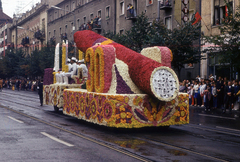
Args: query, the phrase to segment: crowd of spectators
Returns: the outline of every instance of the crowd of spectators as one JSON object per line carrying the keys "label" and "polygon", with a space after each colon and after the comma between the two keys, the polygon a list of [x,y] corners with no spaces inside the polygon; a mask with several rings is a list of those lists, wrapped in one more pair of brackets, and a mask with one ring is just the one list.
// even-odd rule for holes
{"label": "crowd of spectators", "polygon": [[37,91],[37,86],[40,81],[41,80],[35,80],[23,79],[19,79],[11,78],[13,79],[9,79],[3,80],[2,78],[2,84],[0,85],[2,88],[13,89],[11,90],[16,90],[20,91],[18,90],[31,91]]}
{"label": "crowd of spectators", "polygon": [[199,75],[196,79],[189,81],[190,80],[185,80],[182,82],[180,82],[180,86],[179,90],[180,92],[184,92],[189,94],[189,104],[193,106],[204,107],[206,111],[210,111],[212,109],[221,109],[224,114],[228,108],[230,113],[231,113],[233,108],[237,105],[239,111],[239,107],[240,97],[239,98],[240,91],[239,93],[240,87],[240,81],[236,80],[227,80],[227,77],[223,78],[219,76],[215,81],[215,78],[211,75],[210,74],[209,79],[204,79],[199,77]]}
{"label": "crowd of spectators", "polygon": [[[240,81],[236,80],[227,80],[227,77],[223,78],[219,76],[217,80],[212,76],[210,74],[209,79],[204,79],[199,77],[199,75],[196,79],[189,81],[190,80],[185,80],[180,83],[179,91],[184,93],[188,93],[189,97],[189,105],[193,106],[204,107],[206,111],[210,111],[212,109],[221,109],[224,114],[228,108],[229,110],[230,114],[233,108],[236,104],[239,111],[240,95]],[[0,79],[0,84],[1,82],[0,88],[6,88],[16,90],[33,91],[37,91],[37,87],[40,80],[18,79],[8,79],[6,80]]]}
{"label": "crowd of spectators", "polygon": [[84,30],[91,30],[95,28],[101,28],[101,17],[100,16],[96,16],[93,20],[92,18],[90,22],[89,20],[86,25],[86,23],[84,23],[79,27],[79,31]]}

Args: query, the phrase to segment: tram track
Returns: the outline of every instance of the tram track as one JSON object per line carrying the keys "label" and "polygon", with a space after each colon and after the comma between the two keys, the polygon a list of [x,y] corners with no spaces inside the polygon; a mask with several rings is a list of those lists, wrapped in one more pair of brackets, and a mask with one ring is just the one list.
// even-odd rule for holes
{"label": "tram track", "polygon": [[[219,127],[214,128],[201,125],[202,126],[200,126],[196,124],[189,124],[187,125],[183,125],[181,126],[186,127],[198,129],[212,132],[224,134],[229,135],[236,136],[240,137],[240,130],[236,130],[227,128]],[[26,105],[28,104],[23,104],[19,102],[14,101],[4,98],[6,99],[0,99],[1,100],[7,101],[11,103],[20,104],[18,105],[26,106],[30,108],[37,109],[42,111],[46,111],[43,109],[32,106]],[[22,100],[29,101],[34,101],[36,100],[31,100],[23,98],[21,98]],[[64,115],[58,114],[53,112],[52,114],[58,115],[62,117]],[[16,95],[15,93],[14,95]],[[30,97],[29,95],[28,97]]]}
{"label": "tram track", "polygon": [[[44,121],[40,119],[30,115],[27,115],[26,113],[18,111],[8,107],[0,105],[0,107],[1,107],[14,112],[21,115],[35,120],[53,127],[79,137],[95,143],[108,148],[124,154],[128,156],[132,157],[141,161],[155,161],[144,156],[141,156],[128,150],[121,147],[119,148],[99,139],[95,139],[87,135],[71,129],[65,127],[67,127],[60,124],[61,126],[55,123],[51,122]],[[131,138],[133,138],[145,141],[153,144],[171,148],[179,150],[193,154],[213,160],[225,162],[229,160],[219,158],[205,153],[198,152],[197,150],[193,150],[180,146],[159,140],[153,139],[148,138],[150,137],[140,137],[136,135],[137,136],[131,136]],[[230,130],[227,133],[227,129],[218,128],[214,129],[206,127],[201,127],[196,125],[189,124],[191,125],[185,125],[184,127],[199,129],[212,132],[219,133],[224,134],[222,135],[240,136],[239,132],[237,131],[233,133],[234,130]],[[2,97],[0,100],[3,100],[8,102],[13,103],[31,108],[43,111],[47,111],[42,109],[31,106],[27,104],[22,104],[22,103],[6,99],[6,98],[2,99]],[[62,118],[64,115],[52,112],[51,114],[59,116]],[[192,133],[187,133],[190,135],[195,136],[193,137],[203,138],[200,136],[198,137],[197,135]],[[28,100],[29,102],[29,99],[22,99],[24,100]],[[230,141],[225,141],[227,143]],[[27,96],[30,97],[32,96]]]}
{"label": "tram track", "polygon": [[122,148],[118,148],[115,146],[109,144],[100,140],[97,140],[93,138],[87,136],[78,132],[72,131],[74,130],[69,130],[63,127],[61,127],[52,123],[47,122],[40,119],[26,114],[15,110],[11,108],[4,106],[0,105],[0,107],[4,108],[11,111],[23,116],[31,119],[42,123],[60,130],[71,134],[81,138],[92,142],[102,146],[118,152],[126,155],[133,158],[143,162],[154,162],[156,161],[139,155],[131,152]]}
{"label": "tram track", "polygon": [[[117,148],[114,145],[107,143],[104,141],[97,139],[97,140],[84,134],[77,132],[73,130],[67,129],[66,127],[62,126],[60,126],[54,123],[50,123],[46,121],[44,121],[40,119],[26,114],[5,106],[0,105],[0,107],[4,108],[11,111],[23,116],[34,120],[42,123],[60,130],[71,134],[84,139],[100,145],[106,147],[110,149],[126,155],[141,161],[146,162],[154,162],[155,160],[150,159],[146,157],[142,156],[139,155],[123,148]],[[130,137],[136,139],[146,141],[146,142],[167,147],[168,147],[179,150],[198,155],[199,156],[214,160],[220,161],[222,162],[226,162],[229,160],[222,159],[209,155],[195,151],[182,147],[178,146],[162,141],[160,141],[148,138],[149,137],[140,138],[142,137],[138,137],[134,136],[136,137]]]}

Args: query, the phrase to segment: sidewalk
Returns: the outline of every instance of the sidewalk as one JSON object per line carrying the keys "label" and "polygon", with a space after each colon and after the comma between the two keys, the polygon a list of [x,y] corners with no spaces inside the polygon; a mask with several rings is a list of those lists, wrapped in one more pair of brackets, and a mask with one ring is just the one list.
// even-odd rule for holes
{"label": "sidewalk", "polygon": [[227,109],[225,113],[222,112],[222,109],[219,108],[215,109],[210,109],[210,111],[207,111],[205,107],[190,106],[189,108],[191,112],[192,109],[194,113],[202,113],[210,115],[214,115],[218,116],[229,117],[239,118],[240,116],[240,111],[236,109],[232,109],[232,110],[231,114],[228,109]]}

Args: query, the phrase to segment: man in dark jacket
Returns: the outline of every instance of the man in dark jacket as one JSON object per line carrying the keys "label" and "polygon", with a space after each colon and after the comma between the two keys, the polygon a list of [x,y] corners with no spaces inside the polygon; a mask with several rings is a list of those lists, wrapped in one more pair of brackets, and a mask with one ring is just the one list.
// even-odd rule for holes
{"label": "man in dark jacket", "polygon": [[43,80],[41,80],[38,84],[38,86],[37,87],[40,100],[40,103],[42,107],[43,105]]}
{"label": "man in dark jacket", "polygon": [[223,87],[223,81],[221,77],[219,75],[219,80],[218,78],[216,86],[217,92],[217,104],[218,108],[220,108],[221,109],[223,105],[224,97],[224,87],[223,89],[224,85]]}
{"label": "man in dark jacket", "polygon": [[225,85],[224,92],[224,104],[223,113],[225,113],[227,108],[228,108],[230,113],[231,113],[232,109],[232,103],[233,99],[234,89],[232,86],[231,81],[228,81],[228,85],[226,87]]}

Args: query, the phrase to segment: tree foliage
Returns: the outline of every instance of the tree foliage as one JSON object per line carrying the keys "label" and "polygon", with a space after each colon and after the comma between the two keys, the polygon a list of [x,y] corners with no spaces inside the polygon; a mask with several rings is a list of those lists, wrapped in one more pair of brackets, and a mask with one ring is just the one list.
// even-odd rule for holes
{"label": "tree foliage", "polygon": [[29,77],[30,78],[34,78],[39,76],[43,76],[44,72],[44,69],[47,68],[53,67],[54,59],[54,47],[52,47],[46,46],[48,47],[43,47],[42,50],[37,50],[37,49],[32,52],[31,56],[29,55],[25,56],[23,49],[19,49],[15,50],[14,49],[8,50],[6,52],[6,56],[1,59],[0,62],[0,77],[3,78],[10,78],[14,77],[17,78],[21,78],[21,77],[25,78]]}
{"label": "tree foliage", "polygon": [[140,52],[143,48],[153,46],[166,46],[171,49],[173,54],[173,58],[172,65],[175,70],[177,70],[179,76],[181,70],[185,64],[193,63],[197,63],[201,61],[199,44],[200,38],[200,26],[193,26],[191,22],[187,23],[172,30],[167,29],[165,25],[161,22],[153,21],[153,23],[149,23],[149,20],[145,13],[140,14],[137,18],[130,30],[126,31],[125,34],[120,35],[118,34],[114,35],[113,33],[105,33],[104,37],[105,36],[135,51]]}

